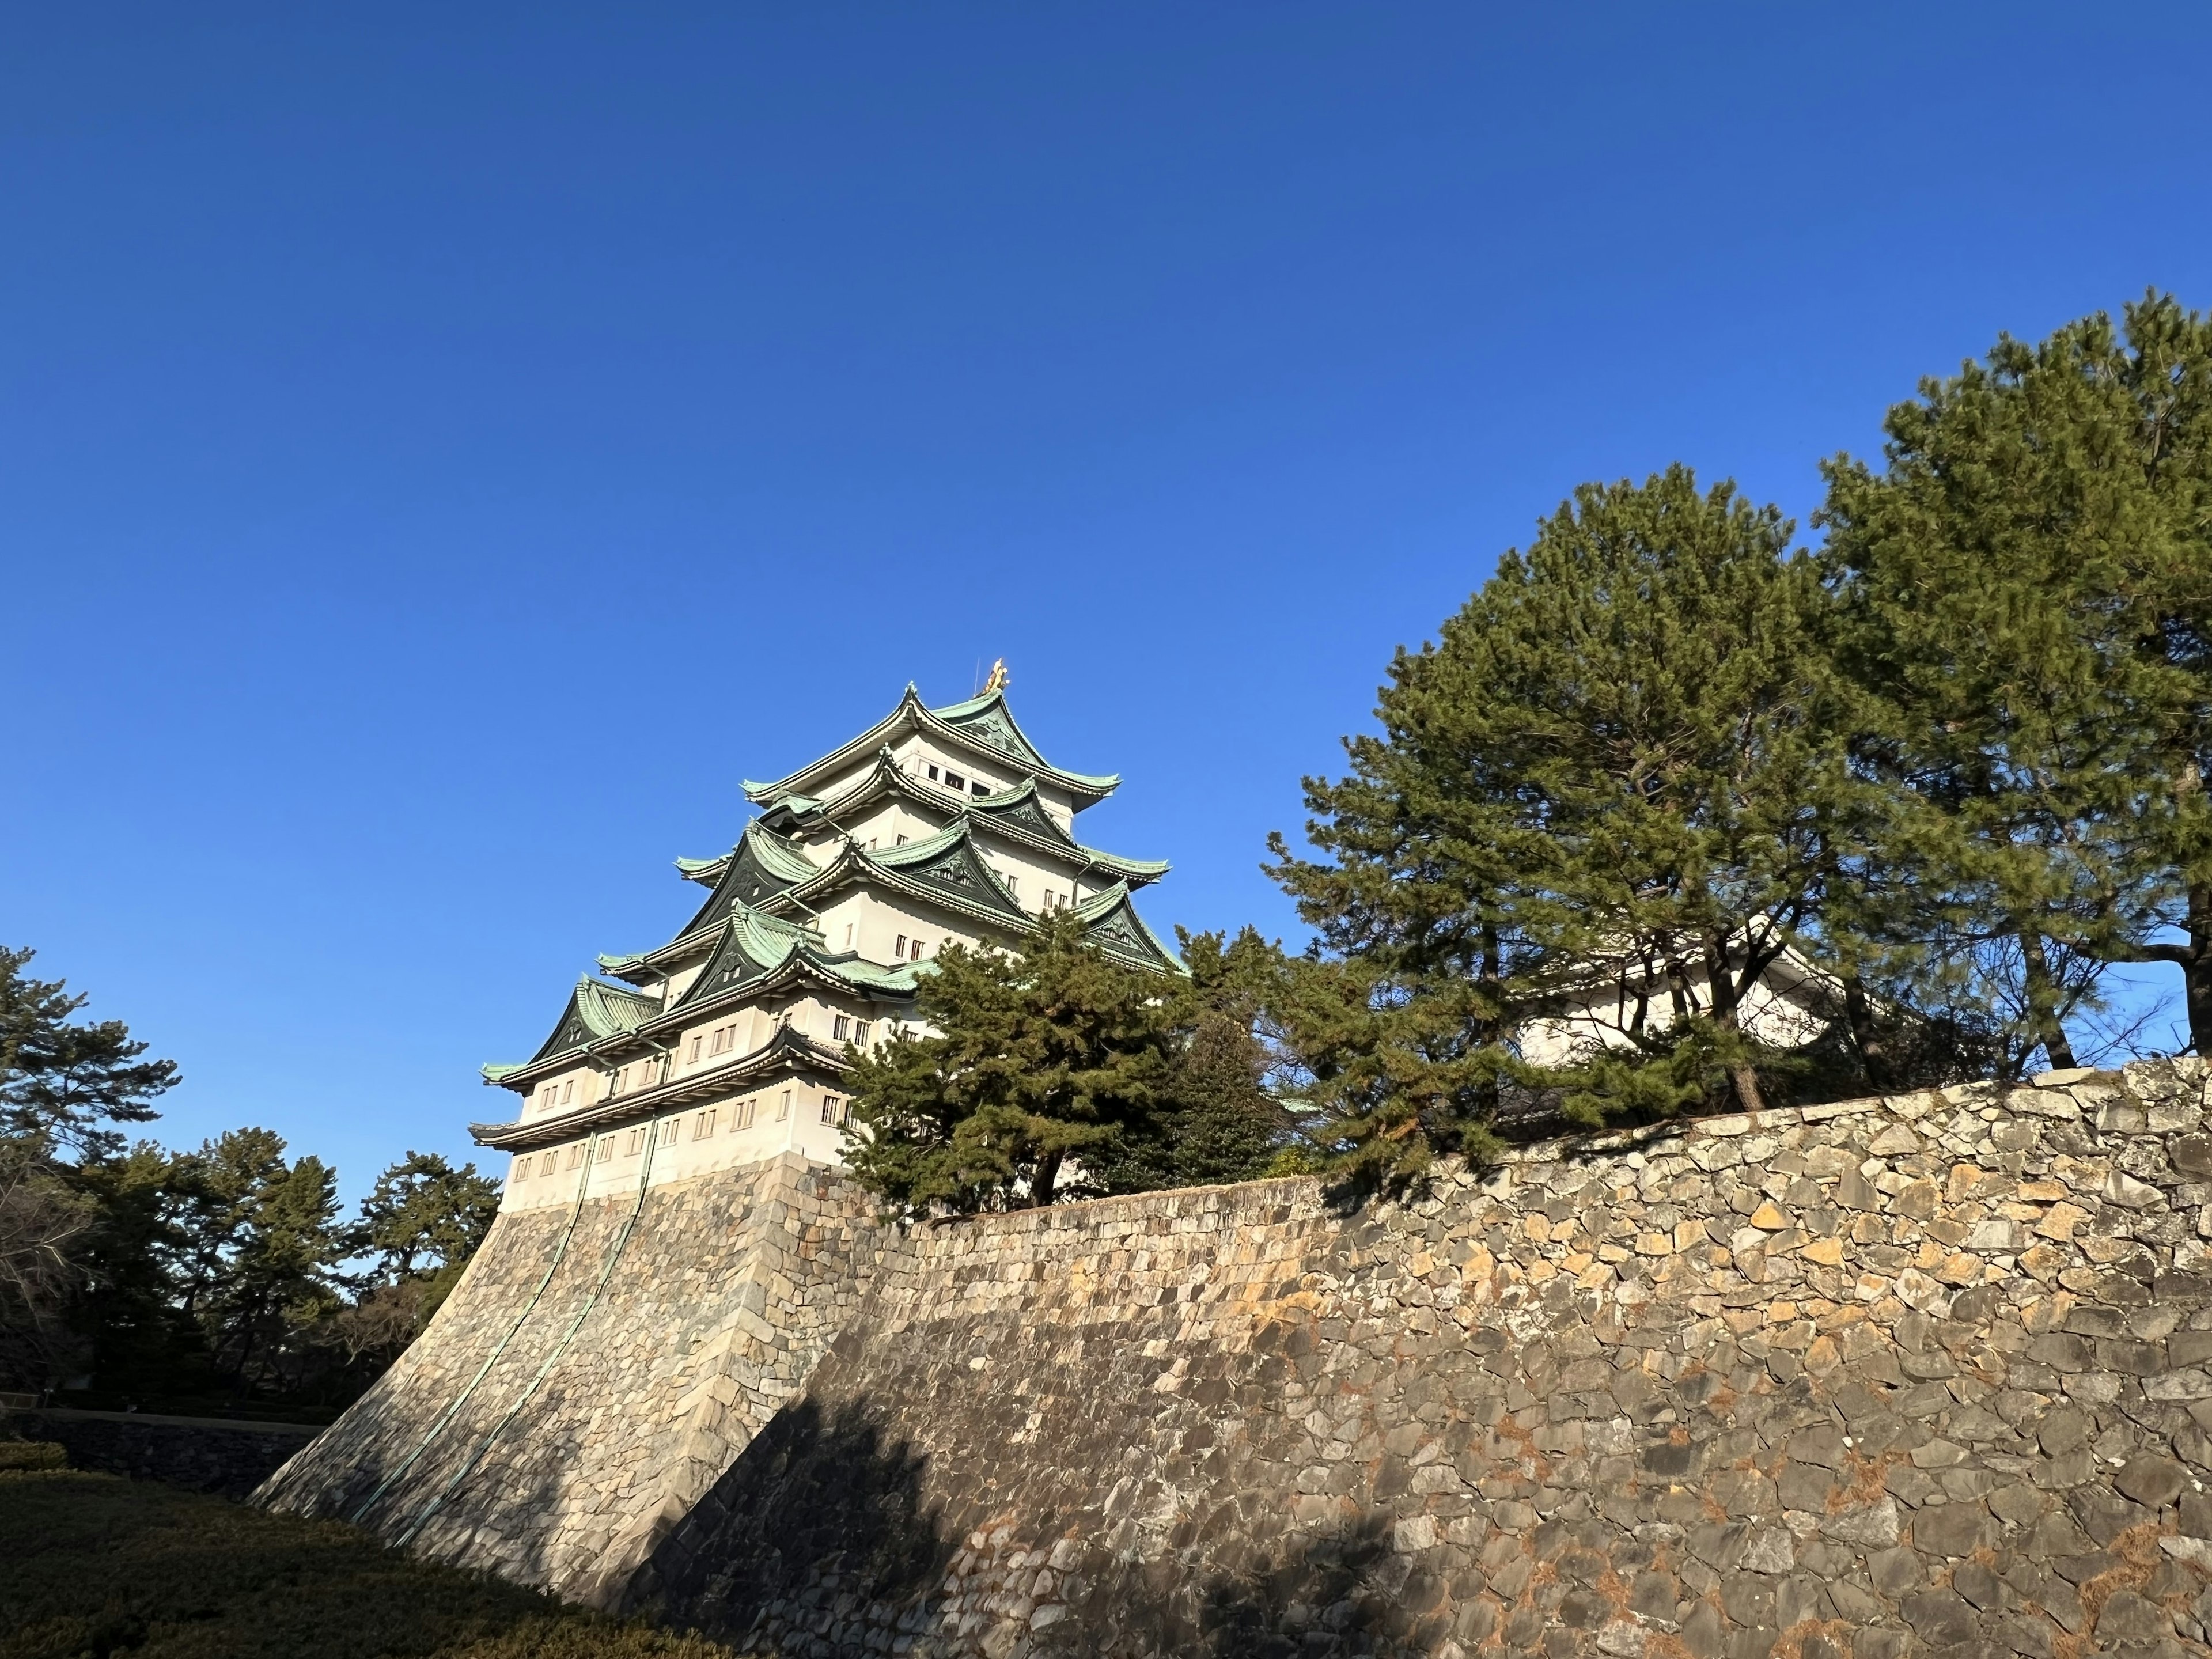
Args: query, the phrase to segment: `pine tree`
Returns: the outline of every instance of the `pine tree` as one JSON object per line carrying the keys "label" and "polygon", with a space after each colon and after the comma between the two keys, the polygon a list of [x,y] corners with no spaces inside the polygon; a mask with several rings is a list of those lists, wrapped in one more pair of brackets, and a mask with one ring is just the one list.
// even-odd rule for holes
{"label": "pine tree", "polygon": [[1182,935],[1190,975],[1168,976],[1119,964],[1087,943],[1074,915],[1045,916],[1018,951],[948,946],[919,986],[915,1013],[924,1031],[904,1030],[864,1055],[855,1050],[846,1158],[855,1178],[908,1214],[1025,1207],[1072,1197],[1249,1178],[1266,1170],[1286,1132],[1284,1109],[1266,1085],[1271,1058],[1255,1032],[1281,970],[1280,952],[1249,929],[1226,943],[1219,934]]}
{"label": "pine tree", "polygon": [[2127,309],[2124,340],[2102,314],[2065,327],[2038,346],[2002,337],[1988,356],[1889,411],[1882,471],[1844,456],[1827,465],[1828,579],[1847,610],[1853,669],[1895,714],[1872,756],[1923,804],[1922,915],[1903,927],[1939,942],[1934,956],[1972,1000],[2003,1011],[2017,1066],[2039,1047],[2054,1066],[2075,1063],[2068,1017],[2094,1001],[2101,969],[2117,961],[2169,961],[2182,969],[2193,1042],[2212,1045],[2212,828],[2202,783],[2212,743],[2212,324],[2154,294]]}
{"label": "pine tree", "polygon": [[1260,1035],[1281,969],[1280,951],[1248,927],[1231,941],[1217,933],[1194,935],[1178,928],[1179,945],[1191,977],[1182,985],[1164,984],[1152,975],[1147,986],[1175,1039],[1170,1063],[1153,1109],[1121,1125],[1114,1146],[1092,1157],[1100,1184],[1111,1192],[1127,1192],[1246,1180],[1267,1172],[1284,1144],[1289,1126],[1285,1108],[1268,1087],[1273,1060]]}
{"label": "pine tree", "polygon": [[[1745,1004],[1766,971],[1791,951],[1815,951],[1826,890],[1851,862],[1868,790],[1847,764],[1848,687],[1820,643],[1826,600],[1809,562],[1790,556],[1790,526],[1722,484],[1705,493],[1680,465],[1644,483],[1583,486],[1420,652],[1399,652],[1376,709],[1382,733],[1348,740],[1349,775],[1306,782],[1316,860],[1291,858],[1278,837],[1273,870],[1320,935],[1315,960],[1296,967],[1283,1007],[1312,1079],[1308,1097],[1334,1114],[1316,1136],[1341,1164],[1403,1170],[1449,1147],[1477,1145],[1504,1089],[1551,1082],[1583,1120],[1670,1112],[1721,1093],[1751,1109],[1764,1101]],[[1582,1040],[1577,1065],[1544,1075],[1527,1062],[1528,1037],[1571,1013]]]}
{"label": "pine tree", "polygon": [[478,1173],[472,1162],[455,1169],[442,1155],[409,1151],[404,1159],[384,1170],[362,1206],[358,1242],[376,1255],[378,1273],[392,1287],[419,1280],[421,1291],[409,1298],[419,1324],[427,1322],[449,1294],[496,1218],[500,1200],[499,1182]]}
{"label": "pine tree", "polygon": [[264,1128],[228,1132],[177,1159],[172,1219],[180,1241],[173,1268],[180,1305],[204,1332],[217,1368],[240,1386],[278,1391],[298,1379],[312,1328],[337,1315],[344,1283],[341,1266],[356,1244],[354,1231],[341,1222],[334,1170],[313,1156],[288,1162],[283,1139]]}
{"label": "pine tree", "polygon": [[1172,1005],[1180,993],[1157,976],[1116,965],[1084,942],[1081,924],[1070,911],[1045,917],[1018,955],[953,944],[939,954],[916,991],[915,1016],[932,1034],[903,1030],[866,1055],[855,1052],[847,1161],[855,1179],[909,1213],[1024,1207],[1103,1190],[1097,1172],[1127,1131],[1164,1108],[1179,1044]]}
{"label": "pine tree", "polygon": [[120,1150],[123,1138],[105,1123],[145,1121],[156,1115],[150,1103],[179,1080],[173,1061],[142,1060],[149,1045],[132,1038],[122,1022],[75,1023],[71,1018],[87,1004],[85,994],[69,995],[64,981],[40,981],[22,973],[35,951],[0,946],[0,1135],[39,1137],[55,1146],[95,1156]]}

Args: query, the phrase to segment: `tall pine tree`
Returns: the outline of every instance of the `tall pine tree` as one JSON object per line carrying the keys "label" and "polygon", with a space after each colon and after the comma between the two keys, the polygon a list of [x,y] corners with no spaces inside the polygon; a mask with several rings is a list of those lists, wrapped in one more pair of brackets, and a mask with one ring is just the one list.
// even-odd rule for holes
{"label": "tall pine tree", "polygon": [[[1585,1119],[1671,1111],[1720,1095],[1753,1109],[1764,1099],[1747,1011],[1764,975],[1793,950],[1817,954],[1821,906],[1854,858],[1870,791],[1847,764],[1851,689],[1833,673],[1820,635],[1826,601],[1810,562],[1790,555],[1790,526],[1723,484],[1705,491],[1679,465],[1638,484],[1582,487],[1420,652],[1399,652],[1379,700],[1380,734],[1348,739],[1349,775],[1307,781],[1310,836],[1323,858],[1294,858],[1278,837],[1273,869],[1320,938],[1284,1007],[1319,1102],[1335,1114],[1319,1137],[1347,1162],[1402,1170],[1477,1136],[1504,1085],[1563,1084],[1570,1111]],[[1582,1032],[1576,1063],[1542,1077],[1528,1062],[1530,1036]]]}
{"label": "tall pine tree", "polygon": [[1844,456],[1828,465],[1825,561],[1849,616],[1854,669],[1893,714],[1875,757],[1929,810],[1920,928],[1984,1004],[2008,1010],[2014,1050],[2075,1064],[2068,1016],[2094,997],[2100,969],[2117,961],[2167,961],[2181,969],[2193,1043],[2212,1046],[2212,825],[2202,784],[2212,746],[2212,324],[2155,294],[2127,309],[2124,335],[2102,314],[2064,327],[2037,346],[2002,337],[1987,356],[1889,411],[1882,471]]}

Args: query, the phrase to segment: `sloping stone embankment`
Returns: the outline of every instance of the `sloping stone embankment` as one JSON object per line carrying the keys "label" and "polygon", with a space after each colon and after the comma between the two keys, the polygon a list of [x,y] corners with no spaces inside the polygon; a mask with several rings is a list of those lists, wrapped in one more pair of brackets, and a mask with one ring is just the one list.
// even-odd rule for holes
{"label": "sloping stone embankment", "polygon": [[775,1655],[1602,1654],[1613,1659],[1898,1659],[1919,1652],[2202,1654],[2212,1603],[2212,1157],[2203,1067],[2193,1060],[2054,1078],[2007,1096],[1984,1085],[1536,1148],[1486,1172],[1448,1171],[1411,1202],[1340,1215],[1309,1181],[1161,1194],[918,1230],[891,1255],[817,1368],[629,1579],[627,1601]]}
{"label": "sloping stone embankment", "polygon": [[503,1215],[431,1328],[357,1405],[267,1482],[256,1499],[275,1509],[355,1520],[434,1559],[479,1567],[583,1601],[608,1601],[802,1382],[866,1290],[880,1240],[866,1197],[803,1158],[787,1157],[621,1197]]}

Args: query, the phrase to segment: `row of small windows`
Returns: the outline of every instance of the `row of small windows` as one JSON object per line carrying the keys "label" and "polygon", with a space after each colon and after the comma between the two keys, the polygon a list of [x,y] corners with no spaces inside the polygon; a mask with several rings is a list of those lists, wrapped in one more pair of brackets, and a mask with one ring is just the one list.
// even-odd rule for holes
{"label": "row of small windows", "polygon": [[928,781],[940,782],[942,786],[955,792],[966,792],[976,796],[983,796],[994,793],[990,787],[981,780],[969,781],[960,774],[946,769],[942,770],[934,763],[926,766]]}
{"label": "row of small windows", "polygon": [[[739,1023],[734,1022],[691,1035],[685,1056],[686,1065],[727,1054],[736,1046]],[[657,1081],[659,1056],[628,1064],[611,1073],[608,1091],[611,1098]],[[532,1097],[537,1111],[543,1113],[575,1103],[576,1078],[545,1082]],[[837,1014],[832,1018],[833,1040],[866,1046],[870,1039],[871,1022]],[[922,959],[922,942],[918,937],[910,945],[904,935],[899,935],[896,952],[901,958]],[[778,1024],[789,1024],[789,1011],[785,1011]]]}
{"label": "row of small windows", "polygon": [[[760,1100],[753,1096],[729,1108],[708,1108],[691,1115],[691,1140],[709,1139],[726,1115],[729,1133],[739,1133],[754,1127]],[[553,1176],[559,1168],[577,1169],[583,1164],[587,1143],[580,1141],[566,1148],[565,1164],[559,1149],[517,1159],[512,1177],[518,1182],[529,1180],[533,1171],[540,1176]],[[679,1139],[683,1119],[672,1117],[631,1128],[623,1134],[622,1157],[637,1156],[646,1149],[649,1138],[658,1133],[658,1146],[672,1146]],[[849,1121],[849,1099],[838,1095],[823,1094],[820,1107],[820,1122],[840,1127]],[[605,1163],[615,1157],[616,1135],[609,1133],[591,1144],[593,1163]],[[787,1121],[792,1115],[794,1091],[781,1091],[773,1121]]]}

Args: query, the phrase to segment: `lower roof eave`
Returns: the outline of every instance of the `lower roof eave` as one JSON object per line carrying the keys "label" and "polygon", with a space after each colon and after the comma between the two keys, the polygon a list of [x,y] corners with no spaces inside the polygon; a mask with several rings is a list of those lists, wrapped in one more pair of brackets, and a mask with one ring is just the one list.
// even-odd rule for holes
{"label": "lower roof eave", "polygon": [[551,1118],[500,1124],[471,1123],[469,1129],[475,1143],[500,1152],[531,1152],[657,1117],[666,1112],[744,1092],[786,1076],[812,1073],[835,1081],[849,1071],[848,1063],[810,1042],[804,1049],[794,1044],[774,1044],[735,1064]]}

